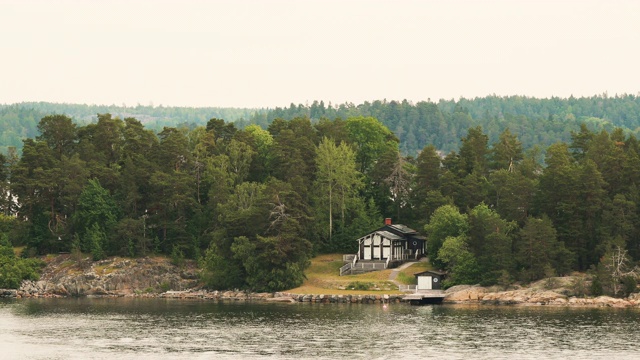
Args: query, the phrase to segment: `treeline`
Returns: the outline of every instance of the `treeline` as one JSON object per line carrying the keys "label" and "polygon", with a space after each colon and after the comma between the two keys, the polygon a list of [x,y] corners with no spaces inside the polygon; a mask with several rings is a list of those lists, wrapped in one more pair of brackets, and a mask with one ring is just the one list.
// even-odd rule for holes
{"label": "treeline", "polygon": [[526,150],[536,145],[544,148],[558,141],[568,142],[570,131],[578,131],[580,124],[584,123],[594,130],[606,129],[611,132],[616,126],[637,135],[640,128],[640,98],[633,95],[609,96],[605,94],[597,96],[543,99],[519,96],[500,97],[496,96],[478,97],[473,99],[441,100],[437,102],[425,101],[414,103],[406,101],[380,101],[366,102],[356,105],[351,103],[332,105],[316,100],[310,105],[292,104],[287,108],[276,108],[267,112],[256,113],[252,119],[252,123],[267,124],[275,118],[290,119],[296,117],[309,117],[314,121],[323,118],[347,118],[355,116],[370,116],[378,119],[398,137],[403,154],[415,156],[425,145],[432,145],[445,153],[459,150],[460,140],[465,135],[468,128],[474,126],[482,126],[490,141],[496,142],[501,132],[508,128],[519,138]]}
{"label": "treeline", "polygon": [[416,156],[425,145],[433,145],[445,154],[460,149],[460,140],[470,127],[481,126],[491,142],[497,141],[500,133],[507,128],[520,139],[525,150],[537,145],[543,149],[558,141],[569,142],[571,131],[578,131],[580,124],[587,124],[591,130],[598,131],[604,129],[610,132],[615,128],[622,128],[625,132],[638,136],[640,129],[640,97],[633,95],[622,95],[610,96],[603,94],[598,96],[541,99],[521,96],[491,96],[468,99],[412,102],[405,101],[377,101],[360,103],[328,104],[322,101],[314,101],[311,105],[293,104],[286,108],[262,109],[169,107],[138,105],[134,106],[59,104],[36,102],[0,106],[0,152],[6,153],[7,147],[14,146],[19,153],[22,139],[37,136],[37,123],[44,115],[59,114],[70,116],[79,126],[97,122],[96,114],[108,113],[121,118],[134,117],[151,130],[159,132],[165,127],[185,127],[191,129],[204,125],[210,118],[221,118],[234,123],[239,130],[253,123],[266,130],[274,119],[290,120],[299,117],[308,117],[314,125],[321,119],[347,118],[360,116],[376,118],[392,131],[400,141],[400,149],[403,154]]}
{"label": "treeline", "polygon": [[435,146],[427,145],[416,158],[401,155],[398,138],[374,117],[353,117],[313,122],[307,117],[272,121],[266,130],[254,124],[239,130],[234,124],[215,118],[194,129],[166,127],[156,135],[134,118],[119,119],[103,113],[95,124],[79,126],[63,115],[46,116],[38,123],[39,137],[25,140],[22,155],[2,156],[0,209],[7,215],[18,215],[9,232],[12,243],[27,246],[23,254],[31,255],[65,251],[91,253],[96,260],[109,255],[141,256],[153,253],[168,254],[178,263],[185,257],[200,259],[208,285],[215,288],[246,288],[271,291],[295,287],[301,283],[310,257],[319,252],[355,253],[357,238],[380,226],[384,216],[427,233],[430,261],[450,272],[449,285],[460,283],[505,284],[515,281],[531,281],[576,270],[590,270],[597,281],[593,292],[620,293],[620,283],[635,281],[633,264],[640,259],[640,144],[635,136],[619,128],[594,132],[584,125],[569,134],[570,141],[555,143],[546,149],[543,169],[536,147],[526,152],[517,135],[506,129],[492,142],[480,126],[468,128],[459,150],[442,157]]}
{"label": "treeline", "polygon": [[260,109],[206,107],[199,108],[193,107],[171,107],[147,105],[126,106],[106,105],[66,104],[42,102],[24,102],[10,105],[0,105],[0,153],[6,154],[9,148],[14,148],[19,153],[22,147],[22,140],[28,138],[34,138],[39,135],[37,128],[38,123],[43,116],[55,114],[65,115],[73,119],[74,123],[81,125],[96,123],[98,119],[96,114],[111,114],[122,119],[133,116],[149,129],[159,133],[165,126],[172,127],[185,127],[193,129],[198,126],[204,126],[210,118],[221,118],[237,122],[237,125],[241,128],[249,124],[248,120],[257,112],[264,111]]}

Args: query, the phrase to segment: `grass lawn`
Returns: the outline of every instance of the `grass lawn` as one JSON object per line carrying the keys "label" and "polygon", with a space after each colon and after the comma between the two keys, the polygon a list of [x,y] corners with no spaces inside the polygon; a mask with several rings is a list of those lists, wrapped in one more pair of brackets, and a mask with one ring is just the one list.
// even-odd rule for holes
{"label": "grass lawn", "polygon": [[[301,294],[319,294],[332,295],[349,294],[356,295],[360,294],[364,295],[377,294],[401,294],[396,285],[389,281],[389,277],[393,269],[369,272],[364,274],[339,276],[339,270],[344,264],[342,260],[342,254],[326,254],[315,257],[311,261],[311,266],[306,270],[305,274],[307,278],[301,286],[285,292]],[[415,281],[413,274],[430,269],[430,263],[420,263],[414,264],[401,272],[396,280],[402,283],[406,283],[407,279]]]}
{"label": "grass lawn", "polygon": [[413,264],[399,273],[396,279],[397,282],[407,285],[413,285],[417,284],[416,278],[415,278],[414,274],[422,272],[428,270],[433,270],[432,265],[428,262],[419,262]]}

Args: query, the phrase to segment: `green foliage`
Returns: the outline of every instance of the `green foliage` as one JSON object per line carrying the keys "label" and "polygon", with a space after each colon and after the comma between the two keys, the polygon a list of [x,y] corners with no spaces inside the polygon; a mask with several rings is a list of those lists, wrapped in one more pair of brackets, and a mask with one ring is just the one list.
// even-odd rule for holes
{"label": "green foliage", "polygon": [[581,276],[576,276],[572,281],[569,288],[570,288],[571,294],[572,296],[583,297],[588,294],[588,288],[586,278]]}
{"label": "green foliage", "polygon": [[[256,112],[254,120],[261,126],[226,122],[215,112],[203,119],[196,110],[137,107],[136,111],[154,113],[142,119],[160,133],[156,134],[134,118],[119,119],[116,107],[69,107],[48,117],[39,110],[62,108],[51,104],[30,104],[32,111],[20,106],[0,106],[0,128],[23,120],[34,132],[21,149],[0,157],[0,232],[9,234],[15,243],[27,246],[22,256],[69,251],[90,253],[94,256],[167,254],[179,262],[184,258],[200,258],[206,283],[214,288],[281,289],[300,283],[311,254],[323,251],[355,252],[358,238],[380,226],[382,217],[395,217],[394,222],[426,230],[430,261],[450,272],[449,283],[507,284],[514,279],[529,281],[595,267],[604,293],[621,295],[640,258],[640,143],[633,132],[640,127],[639,115],[615,108],[622,103],[630,109],[640,108],[636,96],[589,98],[541,100],[518,97],[416,103],[380,101],[362,104],[294,106]],[[184,114],[180,127],[161,120]],[[78,121],[86,108],[98,121]],[[538,143],[541,147],[554,143],[545,150],[524,152]],[[634,126],[613,129],[615,120]],[[614,269],[615,257],[629,266]]]}
{"label": "green foliage", "polygon": [[496,284],[502,275],[503,271],[512,272],[514,269],[514,265],[512,251],[512,233],[517,227],[515,223],[511,223],[501,219],[497,213],[484,204],[480,204],[471,210],[469,217],[469,229],[467,242],[470,250],[476,257],[481,278],[480,285],[491,285]]}
{"label": "green foliage", "polygon": [[171,254],[171,260],[174,265],[181,267],[184,265],[185,261],[185,257],[183,252],[179,247],[178,245],[174,245]]}
{"label": "green foliage", "polygon": [[466,236],[460,235],[455,237],[449,235],[445,240],[437,255],[438,261],[444,264],[444,268],[448,271],[448,275],[443,284],[446,287],[462,284],[476,284],[481,280],[481,275],[479,266],[475,256],[469,249]]}
{"label": "green foliage", "polygon": [[40,270],[44,265],[43,261],[36,259],[21,259],[16,257],[12,246],[6,234],[0,234],[0,288],[11,289],[18,289],[23,280],[38,280]]}
{"label": "green foliage", "polygon": [[638,282],[636,277],[627,275],[628,276],[624,276],[621,280],[622,284],[621,294],[624,298],[628,296],[632,293],[636,293],[637,289]]}
{"label": "green foliage", "polygon": [[85,235],[85,239],[84,243],[88,245],[89,251],[92,255],[94,261],[103,260],[106,256],[104,249],[106,242],[106,235],[97,223],[93,223],[90,228],[86,230]]}
{"label": "green foliage", "polygon": [[392,132],[380,122],[376,119],[372,117],[351,117],[346,120],[346,127],[348,132],[349,140],[355,146],[356,152],[356,160],[359,165],[360,171],[365,174],[372,169],[375,162],[383,154],[389,150],[396,150],[398,145],[398,140]]}
{"label": "green foliage", "polygon": [[162,282],[159,286],[159,291],[162,292],[166,292],[170,290],[171,288],[171,287],[170,283],[166,282]]}
{"label": "green foliage", "polygon": [[[344,141],[338,146],[331,140],[325,137],[317,148],[315,192],[314,202],[316,213],[316,225],[320,230],[322,246],[318,246],[326,251],[345,251],[351,247],[344,243],[352,239],[345,238],[344,233],[351,235],[347,227],[355,220],[351,215],[356,208],[353,204],[359,204],[358,192],[362,186],[361,174],[356,170],[355,152]],[[343,235],[335,234],[337,227]],[[338,239],[333,238],[338,235]]]}
{"label": "green foliage", "polygon": [[366,291],[371,289],[374,285],[373,283],[367,282],[356,281],[350,283],[346,286],[346,290],[357,290]]}
{"label": "green foliage", "polygon": [[515,255],[522,280],[529,282],[552,276],[557,272],[562,273],[567,269],[564,266],[571,258],[570,254],[567,254],[562,243],[557,241],[556,232],[549,218],[545,216],[542,219],[528,218],[524,226],[520,231],[520,236],[516,237],[515,248],[516,248]]}
{"label": "green foliage", "polygon": [[593,296],[600,296],[604,294],[603,287],[599,277],[594,277],[591,282],[590,289],[590,294]]}
{"label": "green foliage", "polygon": [[98,180],[93,179],[88,182],[78,200],[78,210],[74,214],[74,222],[77,228],[82,230],[78,232],[84,240],[81,246],[81,250],[85,252],[91,252],[95,258],[104,258],[108,244],[106,234],[111,232],[118,220],[119,210],[115,201],[111,196],[109,192],[101,186]]}
{"label": "green foliage", "polygon": [[202,279],[209,288],[216,289],[236,289],[244,286],[244,279],[245,275],[241,264],[233,259],[223,255],[219,247],[213,244],[206,251],[204,259],[200,265],[203,270],[201,274]]}
{"label": "green foliage", "polygon": [[463,236],[467,233],[469,226],[467,215],[461,214],[455,206],[451,205],[444,205],[435,210],[431,217],[430,223],[425,226],[425,230],[427,235],[427,253],[433,265],[440,268],[444,268],[446,260],[440,257],[439,252],[445,241],[449,237],[454,237]]}

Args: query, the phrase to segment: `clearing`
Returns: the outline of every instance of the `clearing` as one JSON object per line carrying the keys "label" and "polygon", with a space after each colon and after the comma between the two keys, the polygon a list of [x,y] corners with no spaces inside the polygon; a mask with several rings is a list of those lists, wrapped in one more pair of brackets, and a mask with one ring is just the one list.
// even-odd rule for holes
{"label": "clearing", "polygon": [[380,271],[375,271],[362,274],[339,276],[339,268],[344,265],[342,258],[342,254],[324,254],[316,257],[311,260],[311,265],[305,272],[307,278],[301,286],[287,291],[286,292],[298,294],[351,295],[392,294],[402,294],[395,283],[404,284],[415,284],[415,277],[412,275],[432,268],[428,262],[417,262],[406,268],[396,272],[395,280],[391,281],[393,269],[388,269]]}

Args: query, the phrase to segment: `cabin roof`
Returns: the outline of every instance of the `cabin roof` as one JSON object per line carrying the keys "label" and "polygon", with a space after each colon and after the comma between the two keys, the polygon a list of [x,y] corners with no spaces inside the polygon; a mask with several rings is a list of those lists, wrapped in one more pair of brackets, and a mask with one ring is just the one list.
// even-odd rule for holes
{"label": "cabin roof", "polygon": [[433,275],[442,276],[446,275],[446,272],[441,271],[437,270],[429,270],[418,273],[415,273],[414,276],[427,275]]}
{"label": "cabin roof", "polygon": [[399,236],[388,231],[377,231],[375,232],[386,238],[392,240],[400,240],[404,239],[403,237]]}
{"label": "cabin roof", "polygon": [[377,234],[383,237],[391,240],[410,241],[418,240],[422,241],[426,241],[425,237],[420,235],[414,230],[404,225],[400,224],[386,224],[386,225],[363,236],[358,239],[358,241],[361,241],[368,236],[370,236],[373,234]]}
{"label": "cabin roof", "polygon": [[404,234],[411,234],[416,233],[416,231],[404,225],[400,224],[389,224],[391,225],[386,225]]}

